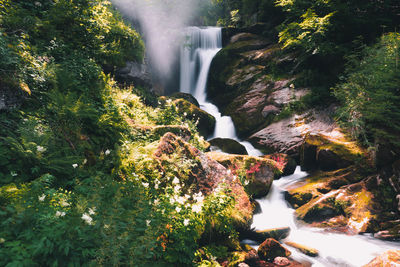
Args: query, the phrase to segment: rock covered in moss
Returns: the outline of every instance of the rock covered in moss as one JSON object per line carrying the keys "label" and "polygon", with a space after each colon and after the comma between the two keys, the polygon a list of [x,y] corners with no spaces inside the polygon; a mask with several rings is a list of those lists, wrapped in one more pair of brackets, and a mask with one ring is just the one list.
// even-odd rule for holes
{"label": "rock covered in moss", "polygon": [[246,148],[237,141],[232,139],[226,138],[214,138],[208,141],[213,148],[213,146],[215,147],[226,153],[233,154],[243,155],[247,155],[247,151]]}
{"label": "rock covered in moss", "polygon": [[[327,173],[319,173],[314,176],[306,177],[306,183],[299,183],[298,187],[288,190],[286,198],[295,206],[298,219],[311,223],[315,226],[326,227],[333,227],[346,233],[355,234],[367,231],[371,223],[380,209],[380,205],[375,198],[374,194],[368,190],[365,180],[358,182],[363,177],[351,168]],[[336,183],[331,182],[339,179],[346,184],[336,188]]]}
{"label": "rock covered in moss", "polygon": [[[177,178],[181,181],[183,191],[200,192],[205,195],[209,195],[219,188],[222,184],[226,184],[235,200],[235,209],[232,215],[236,225],[241,227],[245,227],[249,224],[252,217],[253,208],[249,199],[243,187],[240,183],[228,169],[199,150],[175,135],[171,133],[166,133],[161,139],[154,153],[154,157],[159,163],[161,171],[165,168],[174,170]],[[178,157],[180,160],[176,160]],[[184,166],[181,164],[187,164]]]}
{"label": "rock covered in moss", "polygon": [[374,267],[393,266],[399,266],[400,264],[400,250],[389,250],[373,259],[372,261],[362,267]]}
{"label": "rock covered in moss", "polygon": [[206,154],[213,159],[217,161],[229,169],[231,173],[241,179],[244,186],[249,195],[255,198],[258,198],[267,195],[271,186],[275,176],[280,175],[280,170],[276,167],[276,162],[272,160],[259,157],[240,155],[230,155],[222,153],[216,152],[210,152]]}
{"label": "rock covered in moss", "polygon": [[277,257],[287,257],[291,255],[291,252],[280,244],[279,242],[272,238],[268,238],[261,244],[260,245],[257,251],[258,254],[261,260],[272,261]]}
{"label": "rock covered in moss", "polygon": [[200,106],[196,98],[190,94],[181,92],[177,92],[173,94],[172,93],[171,98],[176,99],[183,99],[193,104],[198,107],[200,107]]}
{"label": "rock covered in moss", "polygon": [[204,111],[195,105],[184,99],[177,99],[173,101],[176,106],[179,110],[181,114],[187,118],[198,122],[197,128],[200,134],[206,137],[210,135],[214,132],[216,122],[214,117],[208,113]]}

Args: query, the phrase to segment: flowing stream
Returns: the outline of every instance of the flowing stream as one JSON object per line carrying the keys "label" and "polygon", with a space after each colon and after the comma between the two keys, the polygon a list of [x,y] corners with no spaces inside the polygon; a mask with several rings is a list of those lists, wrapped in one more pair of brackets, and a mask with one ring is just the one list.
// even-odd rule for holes
{"label": "flowing stream", "polygon": [[[389,249],[400,249],[400,243],[378,240],[366,235],[353,236],[335,233],[328,233],[322,229],[306,226],[295,220],[294,209],[290,208],[284,198],[283,192],[285,188],[304,179],[308,174],[300,170],[298,165],[294,174],[282,178],[273,182],[270,192],[265,198],[259,200],[262,212],[254,216],[252,227],[258,230],[280,227],[290,227],[291,231],[289,236],[281,242],[292,241],[319,250],[319,257],[313,258],[305,255],[292,248],[287,246],[292,253],[291,257],[301,262],[310,262],[314,266],[362,266],[378,255]],[[249,155],[262,156],[261,152],[253,147],[249,142],[245,142],[238,139],[232,119],[228,116],[222,116],[217,107],[211,103],[207,101],[206,88],[209,69],[213,58],[222,47],[222,38],[221,29],[216,27],[199,28],[195,27],[188,27],[185,34],[187,40],[181,49],[181,68],[180,91],[192,94],[198,101],[201,108],[216,118],[216,125],[215,130],[211,138],[219,137],[224,138],[230,138],[238,141],[245,146]],[[257,248],[258,244],[247,240],[253,247]]]}

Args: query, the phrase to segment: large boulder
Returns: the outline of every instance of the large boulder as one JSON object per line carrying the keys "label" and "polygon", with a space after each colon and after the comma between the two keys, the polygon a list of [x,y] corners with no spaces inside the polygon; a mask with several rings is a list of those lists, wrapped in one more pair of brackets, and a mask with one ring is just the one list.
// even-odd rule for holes
{"label": "large boulder", "polygon": [[373,259],[372,261],[362,267],[375,267],[396,266],[400,266],[400,250],[389,250]]}
{"label": "large boulder", "polygon": [[213,150],[213,147],[217,148],[226,153],[233,154],[243,155],[247,155],[247,151],[245,147],[237,141],[232,139],[226,138],[215,138],[210,140],[209,141],[209,142],[211,146],[211,150]]}
{"label": "large boulder", "polygon": [[260,259],[265,260],[271,262],[277,257],[287,257],[291,255],[291,252],[280,244],[279,242],[272,238],[268,238],[261,244],[260,245],[257,251],[258,255],[259,255]]}
{"label": "large boulder", "polygon": [[374,220],[379,209],[379,203],[376,203],[375,196],[369,189],[362,175],[354,167],[331,172],[321,172],[309,177],[303,182],[299,183],[297,187],[293,184],[291,189],[286,192],[286,198],[296,209],[296,214],[298,219],[303,220],[316,226],[327,227],[334,227],[347,233],[354,234],[365,232],[370,227],[370,223]]}
{"label": "large boulder", "polygon": [[299,160],[303,170],[321,169],[324,170],[332,170],[346,167],[365,158],[366,152],[353,141],[343,133],[339,127],[332,118],[335,110],[334,105],[325,110],[311,110],[301,115],[294,115],[290,117],[271,124],[263,129],[252,135],[249,140],[254,146],[267,154],[276,152],[288,154],[290,156]]}
{"label": "large boulder", "polygon": [[[235,200],[235,207],[231,215],[234,220],[235,226],[243,228],[248,226],[251,220],[253,208],[247,194],[241,184],[229,170],[222,165],[191,145],[175,135],[171,133],[166,133],[161,139],[154,153],[154,159],[159,162],[161,171],[166,168],[174,170],[177,177],[182,185],[183,193],[188,192],[201,192],[206,196],[212,193],[225,183]],[[189,163],[187,167],[183,170],[180,166],[177,166],[176,157],[180,158],[185,162]]]}
{"label": "large boulder", "polygon": [[247,193],[254,198],[258,198],[267,195],[271,186],[275,176],[280,175],[280,171],[277,167],[275,161],[258,157],[241,155],[230,155],[218,152],[210,152],[206,154],[211,158],[217,161],[230,170],[231,173],[240,179],[245,188]]}

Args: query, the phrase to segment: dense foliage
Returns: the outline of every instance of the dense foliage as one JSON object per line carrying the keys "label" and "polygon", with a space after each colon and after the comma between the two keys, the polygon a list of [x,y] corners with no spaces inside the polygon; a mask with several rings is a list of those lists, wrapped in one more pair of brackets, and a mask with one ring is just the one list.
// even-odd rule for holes
{"label": "dense foliage", "polygon": [[183,170],[193,162],[185,161],[161,171],[157,162],[151,157],[161,136],[147,129],[162,125],[185,125],[191,134],[190,144],[204,150],[204,141],[197,132],[196,122],[182,118],[178,109],[171,101],[160,102],[157,108],[146,106],[134,92],[141,93],[141,88],[119,88],[112,78],[103,71],[120,66],[127,60],[142,60],[144,48],[140,37],[112,8],[110,2],[101,0],[56,0],[20,1],[6,0],[0,2],[0,91],[17,99],[13,104],[0,111],[0,266],[146,266],[191,265],[195,262],[212,261],[215,247],[204,248],[207,254],[198,252],[199,247],[209,244],[200,240],[203,234],[212,231],[226,238],[236,238],[236,233],[228,220],[227,212],[232,209],[233,198],[223,189],[206,197],[198,192],[183,192],[181,180],[176,178],[177,172],[183,180],[186,174]]}
{"label": "dense foliage", "polygon": [[344,81],[334,88],[334,94],[343,104],[340,111],[340,115],[354,137],[359,138],[371,147],[381,144],[392,146],[397,150],[400,146],[399,138],[400,132],[400,71],[399,67],[400,45],[400,35],[396,33],[391,33],[383,36],[377,44],[371,47],[365,47],[359,54],[349,59],[349,65],[347,69],[347,74],[343,79]]}

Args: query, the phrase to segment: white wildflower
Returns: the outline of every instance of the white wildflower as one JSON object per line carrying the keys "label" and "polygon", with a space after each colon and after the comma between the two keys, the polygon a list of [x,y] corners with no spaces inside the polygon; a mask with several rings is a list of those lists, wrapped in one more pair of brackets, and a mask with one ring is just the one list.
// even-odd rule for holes
{"label": "white wildflower", "polygon": [[156,189],[160,188],[159,187],[159,184],[155,184],[154,187]]}
{"label": "white wildflower", "polygon": [[57,217],[61,217],[65,216],[66,213],[65,212],[57,211],[55,215]]}
{"label": "white wildflower", "polygon": [[0,238],[0,244],[5,242],[5,239],[4,238]]}
{"label": "white wildflower", "polygon": [[87,163],[87,159],[85,158],[82,163],[82,165],[85,165]]}
{"label": "white wildflower", "polygon": [[47,149],[42,146],[37,146],[37,148],[36,148],[38,152],[45,152],[46,150]]}
{"label": "white wildflower", "polygon": [[104,229],[109,229],[110,227],[110,225],[108,224],[104,224]]}
{"label": "white wildflower", "polygon": [[178,214],[181,210],[181,208],[180,207],[176,207],[175,209]]}
{"label": "white wildflower", "polygon": [[175,193],[176,192],[179,192],[181,188],[181,186],[180,185],[176,185],[174,188]]}
{"label": "white wildflower", "polygon": [[154,201],[154,205],[158,205],[159,203],[159,199],[155,199]]}
{"label": "white wildflower", "polygon": [[229,168],[227,171],[228,175],[232,174],[231,173],[231,170]]}
{"label": "white wildflower", "polygon": [[184,219],[184,223],[183,221],[184,226],[187,226],[189,224],[190,220],[188,219]]}
{"label": "white wildflower", "polygon": [[95,213],[96,208],[94,206],[93,208],[89,208],[88,212],[89,212],[90,215],[94,215]]}
{"label": "white wildflower", "polygon": [[39,201],[43,202],[46,196],[43,194],[42,195],[38,197]]}
{"label": "white wildflower", "polygon": [[178,184],[179,183],[179,179],[176,177],[175,176],[172,182],[174,184]]}
{"label": "white wildflower", "polygon": [[170,204],[174,204],[176,200],[174,198],[170,198]]}
{"label": "white wildflower", "polygon": [[197,203],[198,204],[194,204],[192,207],[192,212],[199,213],[200,213],[202,209],[202,205],[201,203]]}
{"label": "white wildflower", "polygon": [[185,202],[186,201],[185,197],[179,196],[181,197],[178,197],[176,201],[180,204],[183,205]]}
{"label": "white wildflower", "polygon": [[105,155],[109,155],[111,152],[108,148],[105,152]]}
{"label": "white wildflower", "polygon": [[70,202],[69,204],[64,198],[63,200],[61,200],[60,204],[63,208],[64,207],[70,206]]}
{"label": "white wildflower", "polygon": [[199,203],[203,202],[204,198],[204,196],[203,196],[201,191],[193,195],[193,199],[197,202]]}
{"label": "white wildflower", "polygon": [[88,214],[87,213],[83,213],[82,217],[81,217],[85,222],[86,223],[90,225],[92,225],[93,221],[92,217]]}
{"label": "white wildflower", "polygon": [[77,168],[78,166],[78,164],[74,163],[76,164],[72,164],[73,169],[74,168]]}
{"label": "white wildflower", "polygon": [[149,183],[142,182],[142,185],[147,188],[149,185]]}
{"label": "white wildflower", "polygon": [[249,183],[249,181],[247,179],[245,182],[244,180],[244,184],[246,187]]}
{"label": "white wildflower", "polygon": [[150,226],[151,220],[146,220],[146,225],[149,226]]}
{"label": "white wildflower", "polygon": [[186,117],[187,115],[187,113],[185,111],[183,115]]}
{"label": "white wildflower", "polygon": [[12,177],[13,176],[14,177],[18,175],[19,174],[15,171],[11,171],[10,173]]}

